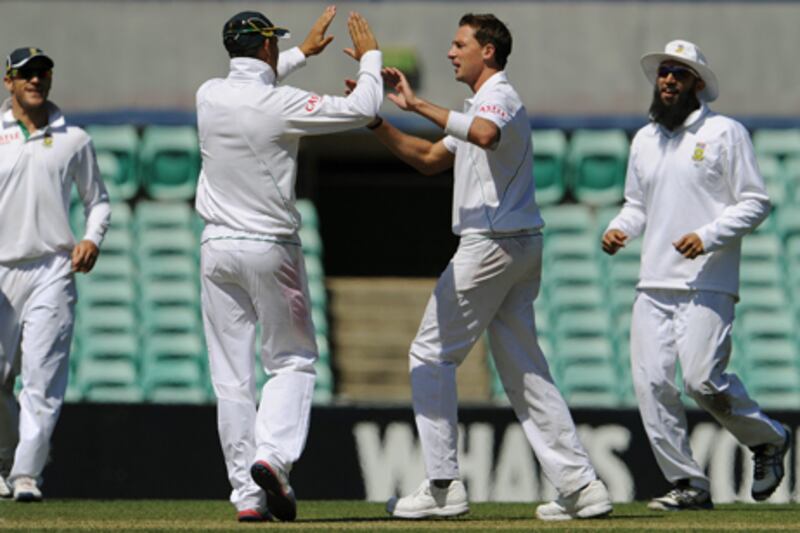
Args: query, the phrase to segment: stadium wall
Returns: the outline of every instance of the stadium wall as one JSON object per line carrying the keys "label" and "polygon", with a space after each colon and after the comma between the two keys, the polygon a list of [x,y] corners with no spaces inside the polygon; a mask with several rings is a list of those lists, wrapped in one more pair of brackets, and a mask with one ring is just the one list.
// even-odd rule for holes
{"label": "stadium wall", "polygon": [[[216,412],[212,406],[178,406],[67,404],[54,437],[52,461],[44,473],[48,498],[195,498],[226,499],[229,491],[216,430]],[[302,506],[302,499],[363,499],[382,502],[397,492],[408,493],[415,489],[424,476],[420,447],[416,437],[412,410],[407,407],[360,406],[314,407],[306,450],[292,472],[292,482]],[[534,501],[552,499],[556,492],[543,477],[510,407],[462,407],[460,441],[461,471],[473,501]],[[605,480],[615,502],[647,499],[668,489],[656,465],[636,411],[574,409],[573,414],[581,438],[601,478]],[[709,471],[714,502],[750,501],[751,466],[750,454],[703,412],[691,410],[688,415],[695,459]],[[787,477],[770,501],[774,503],[799,500],[794,488],[800,467],[800,456],[793,450],[786,459]],[[770,412],[797,432],[800,420],[799,412]]]}
{"label": "stadium wall", "polygon": [[[614,1],[530,0],[491,2],[491,10],[508,23],[516,39],[508,71],[533,116],[643,114],[651,93],[637,62],[643,53],[661,49],[666,41],[680,36],[698,42],[706,53],[720,78],[721,96],[716,109],[737,116],[796,116],[800,107],[800,70],[793,67],[800,44],[800,1]],[[220,42],[221,25],[232,13],[255,6],[251,2],[195,0],[150,1],[146,0],[0,0],[0,54],[19,46],[40,45],[56,58],[56,79],[52,98],[68,111],[149,110],[156,119],[161,110],[192,111],[195,89],[206,79],[226,74],[228,61]],[[292,77],[292,84],[325,93],[342,93],[344,78],[355,73],[355,64],[339,51],[347,44],[346,13],[354,8],[367,15],[383,47],[401,47],[415,52],[419,66],[421,95],[451,108],[459,107],[468,90],[454,81],[446,53],[457,20],[464,11],[487,11],[489,5],[480,2],[375,0],[338,2],[339,14],[330,31],[337,37],[329,50]],[[256,5],[276,21],[294,31],[287,45],[298,44],[325,3],[316,1],[287,2],[267,1]]]}

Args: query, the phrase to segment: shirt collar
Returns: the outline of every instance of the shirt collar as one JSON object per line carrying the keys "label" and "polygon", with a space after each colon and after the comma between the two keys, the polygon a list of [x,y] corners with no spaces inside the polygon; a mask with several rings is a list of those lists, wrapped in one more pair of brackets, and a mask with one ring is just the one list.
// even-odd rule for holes
{"label": "shirt collar", "polygon": [[483,83],[478,91],[471,97],[466,99],[466,103],[470,105],[480,96],[489,91],[496,86],[502,83],[506,83],[508,79],[505,71],[501,70],[494,74]]}
{"label": "shirt collar", "polygon": [[248,81],[259,80],[268,85],[274,85],[276,76],[271,66],[265,62],[259,59],[246,57],[239,57],[230,59],[230,72],[227,79],[236,80],[243,80]]}
{"label": "shirt collar", "polygon": [[[65,125],[65,119],[59,107],[49,101],[44,105],[46,105],[48,112],[48,125],[44,128],[38,130],[33,134],[37,137],[40,132],[63,128]],[[13,114],[11,97],[5,99],[0,107],[0,113],[2,116],[2,127],[5,128],[17,126],[17,120]]]}
{"label": "shirt collar", "polygon": [[673,137],[678,135],[689,129],[698,123],[710,113],[710,110],[705,103],[701,103],[700,107],[691,112],[686,118],[681,126],[671,131],[660,124],[654,122],[659,130],[668,137]]}

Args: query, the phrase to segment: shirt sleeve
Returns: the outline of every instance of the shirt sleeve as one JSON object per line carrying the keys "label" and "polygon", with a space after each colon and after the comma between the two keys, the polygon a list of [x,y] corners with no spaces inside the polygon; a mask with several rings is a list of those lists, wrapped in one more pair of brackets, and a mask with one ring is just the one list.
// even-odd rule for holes
{"label": "shirt sleeve", "polygon": [[454,137],[450,135],[446,135],[442,140],[445,148],[451,153],[455,154],[457,149],[458,144],[458,140]]}
{"label": "shirt sleeve", "polygon": [[645,192],[642,187],[641,181],[637,171],[636,159],[637,155],[636,143],[634,142],[630,152],[625,181],[625,201],[620,212],[608,225],[606,232],[613,229],[622,230],[631,240],[643,234],[646,224],[646,217]]}
{"label": "shirt sleeve", "polygon": [[280,53],[277,66],[277,80],[281,81],[287,77],[292,73],[302,67],[306,65],[306,57],[298,47],[294,47],[281,53]]}
{"label": "shirt sleeve", "polygon": [[346,97],[319,95],[306,91],[295,89],[291,92],[285,106],[284,113],[287,124],[287,133],[295,135],[307,135],[331,133],[365,125],[371,121],[378,112],[383,96],[383,84],[380,74],[382,59],[380,51],[369,51],[362,56],[355,89]]}
{"label": "shirt sleeve", "polygon": [[507,95],[497,89],[488,94],[486,98],[477,104],[477,109],[474,116],[488,120],[493,123],[502,131],[505,126],[510,123],[519,109],[520,105]]}
{"label": "shirt sleeve", "polygon": [[86,228],[82,240],[89,240],[95,243],[98,247],[101,245],[109,224],[111,212],[107,190],[101,178],[99,169],[97,165],[93,143],[89,141],[78,151],[73,159],[71,169],[73,178],[76,184],[79,195],[84,206],[84,212],[86,219]]}
{"label": "shirt sleeve", "polygon": [[753,146],[749,136],[743,126],[738,126],[732,145],[728,147],[725,158],[726,176],[731,193],[736,202],[724,209],[719,217],[695,231],[703,243],[704,249],[709,252],[722,248],[752,231],[768,216],[771,205],[766,190],[763,178],[759,171]]}

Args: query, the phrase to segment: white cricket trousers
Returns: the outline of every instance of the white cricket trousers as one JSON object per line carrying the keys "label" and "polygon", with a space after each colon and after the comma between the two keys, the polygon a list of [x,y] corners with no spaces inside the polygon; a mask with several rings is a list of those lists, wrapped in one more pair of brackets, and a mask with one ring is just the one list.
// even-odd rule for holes
{"label": "white cricket trousers", "polygon": [[413,403],[428,479],[459,479],[457,452],[457,403],[456,370],[487,328],[491,348],[505,391],[546,476],[562,495],[570,494],[596,479],[596,474],[579,439],[567,405],[552,380],[547,363],[538,344],[534,319],[533,302],[539,291],[542,261],[542,235],[527,235],[492,239],[481,236],[463,236],[454,256],[441,276],[427,305],[419,330],[410,350],[410,368]]}
{"label": "white cricket trousers", "polygon": [[[0,265],[0,473],[10,481],[22,476],[40,478],[48,458],[51,437],[60,413],[68,381],[69,353],[73,330],[76,295],[69,253],[64,252],[50,255],[36,260],[9,265]],[[21,374],[22,386],[17,403],[14,395],[14,386],[17,374]]]}
{"label": "white cricket trousers", "polygon": [[[315,380],[316,345],[303,255],[300,246],[263,241],[222,239],[205,241],[201,249],[201,277],[203,321],[208,348],[211,380],[217,399],[219,434],[232,491],[230,500],[238,510],[265,507],[265,493],[250,477],[250,468],[256,460],[264,460],[288,473],[301,454],[306,441]],[[265,372],[271,377],[263,387],[259,404],[256,395],[255,348],[257,323],[261,325],[260,358]]]}
{"label": "white cricket trousers", "polygon": [[692,486],[709,490],[709,479],[691,455],[685,411],[676,382],[676,364],[680,362],[685,392],[745,446],[751,447],[767,443],[782,445],[786,434],[779,423],[767,417],[748,395],[737,375],[725,372],[731,353],[731,335],[735,302],[730,294],[710,291],[666,290],[639,290],[633,306],[630,343],[631,349],[632,375],[642,420],[657,462],[667,481],[689,480]]}

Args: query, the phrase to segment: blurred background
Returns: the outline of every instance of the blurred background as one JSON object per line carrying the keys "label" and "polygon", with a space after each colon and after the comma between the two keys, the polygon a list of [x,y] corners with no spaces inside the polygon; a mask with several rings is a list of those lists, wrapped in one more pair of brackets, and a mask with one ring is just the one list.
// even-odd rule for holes
{"label": "blurred background", "polygon": [[[800,47],[800,1],[581,1],[535,0],[483,2],[372,0],[341,2],[330,32],[335,42],[284,83],[327,94],[343,94],[343,80],[356,74],[357,65],[340,51],[348,45],[346,14],[355,9],[367,17],[383,49],[385,63],[405,70],[422,96],[448,108],[460,109],[469,89],[456,81],[446,55],[460,16],[467,12],[492,12],[508,25],[515,40],[507,71],[528,110],[533,128],[537,195],[546,223],[543,286],[535,305],[540,341],[558,382],[590,444],[616,450],[604,465],[615,499],[640,497],[661,489],[623,476],[635,461],[652,464],[638,420],[628,364],[630,308],[638,275],[638,242],[611,259],[600,252],[599,237],[620,206],[630,137],[645,122],[652,91],[639,66],[639,58],[676,38],[692,40],[703,50],[720,81],[720,97],[711,108],[740,120],[750,129],[775,210],[766,222],[744,242],[741,292],[731,368],[743,378],[753,396],[767,409],[800,409],[800,69],[795,68]],[[205,409],[213,430],[213,401],[199,310],[198,266],[200,222],[192,206],[199,165],[194,109],[194,92],[205,79],[227,75],[228,59],[221,42],[222,22],[238,11],[256,9],[293,32],[282,48],[298,45],[326,4],[318,1],[248,2],[198,0],[0,0],[0,52],[6,54],[18,46],[41,46],[55,61],[52,98],[72,122],[86,127],[94,139],[100,166],[114,203],[111,228],[93,274],[79,277],[79,304],[66,418],[105,412],[126,420],[148,405],[150,416],[182,416],[179,405]],[[421,471],[410,434],[391,437],[387,428],[401,419],[411,432],[407,352],[436,278],[458,244],[450,229],[452,175],[424,177],[396,160],[363,129],[333,136],[304,139],[300,149],[297,194],[320,354],[315,412],[329,420],[345,415],[347,438],[370,438],[356,430],[358,420],[381,420],[374,438],[387,447],[402,441],[395,463],[417,465],[387,474],[360,455],[352,464],[365,477],[354,497],[381,498]],[[504,436],[513,421],[495,417],[506,401],[485,341],[478,344],[459,371],[459,394],[468,420],[495,423],[486,466],[496,477]],[[488,499],[546,496],[547,489],[510,477],[485,494]],[[387,100],[381,113],[400,128],[431,139],[441,136],[428,122],[402,114]],[[728,452],[728,477],[747,489],[738,461],[750,461],[746,454]],[[59,435],[68,450],[92,432],[86,423],[78,436],[64,420]],[[715,446],[703,415],[693,414],[693,427],[704,432],[709,465]],[[623,419],[617,445],[601,439],[599,429]],[[75,197],[71,223],[80,235],[84,211]],[[714,501],[740,497],[720,481]],[[105,486],[133,477],[131,467],[122,477],[106,472]],[[788,481],[779,498],[790,498]]]}

